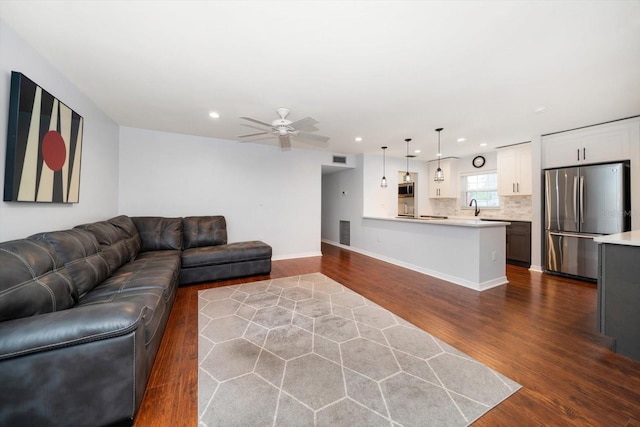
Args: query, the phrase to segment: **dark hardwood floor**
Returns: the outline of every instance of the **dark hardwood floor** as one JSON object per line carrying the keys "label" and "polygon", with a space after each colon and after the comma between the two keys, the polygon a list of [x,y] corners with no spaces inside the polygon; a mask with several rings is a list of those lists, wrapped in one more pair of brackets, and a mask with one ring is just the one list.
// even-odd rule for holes
{"label": "dark hardwood floor", "polygon": [[259,280],[317,272],[323,273],[521,384],[523,388],[473,424],[479,426],[640,426],[640,363],[609,351],[609,341],[596,332],[596,285],[545,274],[529,272],[526,268],[507,265],[508,284],[481,293],[323,243],[321,257],[274,261],[271,275],[239,279],[180,288],[135,426],[197,426],[197,292],[202,289]]}

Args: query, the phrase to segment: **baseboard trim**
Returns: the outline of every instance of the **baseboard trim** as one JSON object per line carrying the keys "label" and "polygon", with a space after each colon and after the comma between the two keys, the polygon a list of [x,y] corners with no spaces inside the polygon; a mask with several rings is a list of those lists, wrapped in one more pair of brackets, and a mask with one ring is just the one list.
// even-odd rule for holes
{"label": "baseboard trim", "polygon": [[319,252],[310,252],[306,253],[290,254],[280,255],[272,257],[272,261],[284,260],[298,258],[314,257],[318,256],[322,256],[322,251],[317,251]]}

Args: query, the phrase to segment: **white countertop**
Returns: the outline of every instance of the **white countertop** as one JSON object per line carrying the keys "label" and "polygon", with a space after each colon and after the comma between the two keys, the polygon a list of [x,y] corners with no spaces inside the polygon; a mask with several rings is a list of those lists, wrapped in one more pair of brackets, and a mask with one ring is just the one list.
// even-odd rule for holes
{"label": "white countertop", "polygon": [[594,238],[593,241],[597,243],[616,244],[621,245],[636,246],[640,246],[640,230],[635,230],[628,232],[617,234],[606,235]]}
{"label": "white countertop", "polygon": [[490,227],[497,227],[509,225],[509,222],[490,220],[486,221],[481,219],[467,218],[459,218],[461,217],[442,219],[424,219],[407,217],[399,218],[377,217],[363,216],[364,219],[384,220],[388,221],[403,222],[417,223],[433,225],[440,225],[455,226],[479,228]]}

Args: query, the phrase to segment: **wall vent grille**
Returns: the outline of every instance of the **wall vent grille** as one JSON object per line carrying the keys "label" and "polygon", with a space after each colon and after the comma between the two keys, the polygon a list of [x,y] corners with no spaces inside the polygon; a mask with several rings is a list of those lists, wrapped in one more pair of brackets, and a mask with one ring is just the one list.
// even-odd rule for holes
{"label": "wall vent grille", "polygon": [[341,220],[339,228],[340,232],[340,244],[348,246],[350,246],[350,221],[345,221]]}
{"label": "wall vent grille", "polygon": [[347,160],[346,156],[338,156],[334,155],[333,158],[333,163],[344,164],[348,163],[347,162]]}

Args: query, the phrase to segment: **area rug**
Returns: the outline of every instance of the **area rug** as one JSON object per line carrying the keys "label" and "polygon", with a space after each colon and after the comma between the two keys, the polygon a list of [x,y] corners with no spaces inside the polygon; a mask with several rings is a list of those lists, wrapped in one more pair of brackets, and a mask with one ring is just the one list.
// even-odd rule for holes
{"label": "area rug", "polygon": [[489,368],[324,275],[311,274],[210,289],[199,292],[199,347],[198,408],[199,426],[226,426],[464,426],[470,424],[519,389],[520,385]]}

